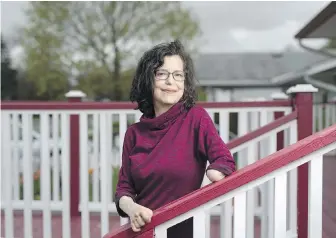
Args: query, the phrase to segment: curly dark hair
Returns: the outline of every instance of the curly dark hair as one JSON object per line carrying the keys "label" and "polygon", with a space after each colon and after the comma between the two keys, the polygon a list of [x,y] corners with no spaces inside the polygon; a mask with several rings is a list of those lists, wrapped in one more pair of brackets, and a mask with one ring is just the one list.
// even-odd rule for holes
{"label": "curly dark hair", "polygon": [[197,99],[195,81],[195,75],[193,62],[189,54],[185,51],[181,42],[177,40],[169,43],[163,43],[155,46],[151,49],[145,52],[139,61],[137,67],[133,80],[130,95],[130,100],[133,102],[137,102],[138,106],[136,109],[139,109],[146,117],[150,117],[154,116],[153,94],[154,74],[155,71],[164,64],[164,57],[168,56],[179,55],[184,63],[185,79],[185,86],[184,93],[181,100],[186,110],[190,109],[195,103]]}

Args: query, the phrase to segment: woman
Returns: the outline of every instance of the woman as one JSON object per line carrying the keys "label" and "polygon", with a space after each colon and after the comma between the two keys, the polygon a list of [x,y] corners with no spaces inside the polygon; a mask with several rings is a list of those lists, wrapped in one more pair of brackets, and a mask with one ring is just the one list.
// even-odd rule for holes
{"label": "woman", "polygon": [[[138,108],[143,114],[139,122],[132,125],[126,131],[123,148],[122,162],[116,192],[116,204],[119,215],[123,217],[129,217],[133,231],[138,232],[145,224],[150,222],[154,210],[200,188],[205,173],[213,183],[231,174],[235,169],[235,162],[227,147],[221,139],[210,117],[204,109],[195,105],[196,98],[194,70],[192,60],[184,50],[180,42],[176,41],[170,43],[158,45],[144,53],[138,64],[131,90],[130,99],[137,102]],[[167,230],[169,238],[185,238],[192,237],[192,219],[187,220]],[[206,168],[207,160],[211,164]]]}

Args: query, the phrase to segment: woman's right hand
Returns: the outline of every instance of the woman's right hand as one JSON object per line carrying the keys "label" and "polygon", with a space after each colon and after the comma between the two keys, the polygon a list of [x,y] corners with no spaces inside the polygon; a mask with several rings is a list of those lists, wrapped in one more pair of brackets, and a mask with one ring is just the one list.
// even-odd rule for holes
{"label": "woman's right hand", "polygon": [[136,203],[133,203],[128,215],[129,215],[132,229],[135,232],[139,232],[144,225],[150,222],[153,215],[153,211],[147,208]]}

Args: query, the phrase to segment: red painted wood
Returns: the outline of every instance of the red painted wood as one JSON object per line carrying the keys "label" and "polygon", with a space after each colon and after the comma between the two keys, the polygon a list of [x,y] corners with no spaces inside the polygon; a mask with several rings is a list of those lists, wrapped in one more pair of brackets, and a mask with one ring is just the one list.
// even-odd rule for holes
{"label": "red painted wood", "polygon": [[273,130],[284,124],[296,119],[297,117],[297,112],[295,111],[290,114],[282,117],[273,121],[272,122],[253,131],[245,135],[238,138],[236,138],[230,141],[227,145],[230,149],[234,148],[240,145],[256,138]]}
{"label": "red painted wood", "polygon": [[[129,225],[125,225],[115,230],[117,232],[112,232],[104,236],[103,238],[115,237],[122,238],[132,238],[134,237],[139,238],[154,238],[155,236],[154,232],[154,228],[136,233],[132,231]],[[115,233],[118,232],[120,230],[124,231],[123,232],[119,234]]]}
{"label": "red painted wood", "polygon": [[140,234],[140,235],[137,236],[137,238],[154,238],[155,237],[154,234],[154,229],[150,230]]}
{"label": "red painted wood", "polygon": [[[308,164],[302,164],[298,169],[298,179],[297,206],[298,212],[297,216],[298,232],[298,238],[308,238],[308,203],[309,205],[308,196],[308,190],[309,170]],[[298,113],[298,140],[301,140],[313,134],[312,126],[313,124],[313,93],[297,93],[294,98],[295,102],[295,109]]]}
{"label": "red painted wood", "polygon": [[[70,186],[70,216],[75,217],[80,216],[79,208],[80,192],[80,146],[79,142],[80,134],[79,115],[71,115],[70,118],[70,182],[69,180]],[[68,99],[69,104],[81,102],[81,98],[75,98],[73,97]]]}
{"label": "red painted wood", "polygon": [[[277,133],[277,151],[278,151],[284,148],[284,131],[281,131]],[[275,120],[280,118],[284,116],[284,112],[275,112],[274,115]]]}
{"label": "red painted wood", "polygon": [[[208,202],[224,194],[234,190],[246,184],[272,172],[320,149],[332,143],[336,142],[336,125],[333,126],[306,138],[275,153],[267,157],[241,169],[225,179],[212,184],[210,184],[171,203],[155,211],[152,220],[152,222],[143,228],[142,232],[148,231],[161,224],[175,217],[187,212]],[[129,226],[127,225],[111,235],[104,236],[106,238],[129,238]]]}
{"label": "red painted wood", "polygon": [[[63,102],[27,101],[13,101],[11,102],[1,102],[1,110],[88,110],[119,109],[136,109],[136,103],[126,102],[72,102],[74,103]],[[205,108],[234,108],[257,107],[290,107],[292,103],[288,100],[278,101],[250,102],[198,102],[197,104]]]}

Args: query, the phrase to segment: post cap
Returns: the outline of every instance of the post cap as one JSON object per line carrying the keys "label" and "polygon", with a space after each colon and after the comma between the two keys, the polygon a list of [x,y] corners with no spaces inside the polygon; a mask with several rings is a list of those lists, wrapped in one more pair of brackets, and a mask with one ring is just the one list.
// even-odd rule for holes
{"label": "post cap", "polygon": [[86,97],[86,94],[83,92],[79,90],[72,90],[65,94],[65,97],[70,98],[82,98]]}
{"label": "post cap", "polygon": [[301,93],[311,93],[318,92],[318,88],[317,88],[310,84],[298,84],[294,86],[293,86],[288,89],[286,93],[288,94]]}
{"label": "post cap", "polygon": [[280,92],[275,92],[271,94],[271,98],[274,100],[283,100],[288,99],[288,95],[284,94],[286,93]]}

